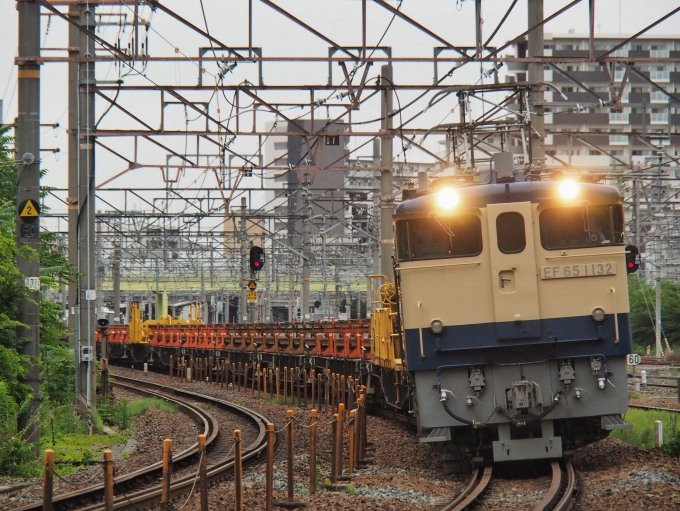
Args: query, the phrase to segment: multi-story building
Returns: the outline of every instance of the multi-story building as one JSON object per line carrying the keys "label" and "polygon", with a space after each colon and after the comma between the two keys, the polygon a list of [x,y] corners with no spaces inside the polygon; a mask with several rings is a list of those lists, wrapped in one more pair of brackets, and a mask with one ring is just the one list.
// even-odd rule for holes
{"label": "multi-story building", "polygon": [[[547,165],[565,162],[573,167],[604,168],[617,167],[621,170],[630,165],[648,165],[660,162],[659,147],[664,149],[666,161],[680,153],[680,95],[675,95],[680,87],[680,64],[664,62],[637,63],[630,72],[621,99],[622,111],[612,111],[610,86],[603,66],[595,62],[581,62],[545,66],[544,79],[558,88],[567,99],[551,90],[545,93],[545,117]],[[680,56],[680,37],[640,36],[611,55],[617,57],[659,58]],[[570,33],[566,35],[545,35],[544,50],[545,56],[566,57],[589,57],[589,36]],[[593,53],[596,57],[617,46],[626,36],[606,36],[596,35]],[[508,81],[527,81],[527,64],[509,64]],[[610,74],[616,91],[620,87],[626,68],[625,63],[616,64]],[[526,56],[526,41],[516,45],[516,56]],[[658,88],[661,87],[676,98],[670,97]],[[638,132],[641,136],[629,135]]]}

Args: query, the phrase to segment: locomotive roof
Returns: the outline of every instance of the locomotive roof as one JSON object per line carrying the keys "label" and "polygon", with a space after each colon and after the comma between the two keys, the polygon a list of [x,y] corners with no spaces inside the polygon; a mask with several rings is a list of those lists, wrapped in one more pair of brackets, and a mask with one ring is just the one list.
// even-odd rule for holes
{"label": "locomotive roof", "polygon": [[[459,208],[480,208],[490,204],[518,202],[527,202],[538,203],[562,199],[559,195],[559,181],[526,181],[505,183],[477,185],[455,188],[460,197]],[[396,209],[395,215],[404,215],[426,213],[440,209],[436,202],[436,192],[427,195],[403,201]],[[580,200],[611,200],[620,199],[621,195],[615,187],[607,185],[579,182],[580,193],[576,202]]]}

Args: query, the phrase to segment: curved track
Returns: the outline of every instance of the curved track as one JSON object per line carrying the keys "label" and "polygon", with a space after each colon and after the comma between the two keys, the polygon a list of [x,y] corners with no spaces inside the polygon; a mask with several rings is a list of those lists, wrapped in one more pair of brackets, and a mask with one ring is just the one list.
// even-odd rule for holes
{"label": "curved track", "polygon": [[475,468],[472,473],[470,478],[464,489],[450,502],[439,511],[460,511],[471,508],[471,506],[487,487],[491,478],[492,470],[491,465],[483,468]]}
{"label": "curved track", "polygon": [[[113,385],[138,393],[160,398],[177,404],[195,421],[206,436],[206,449],[208,449],[208,482],[214,481],[230,473],[234,465],[233,456],[227,456],[225,435],[220,436],[218,421],[207,412],[191,402],[197,400],[216,404],[251,420],[258,431],[258,437],[249,445],[243,448],[243,462],[256,458],[266,449],[266,425],[269,421],[261,414],[229,402],[203,395],[165,387],[151,383],[120,376],[116,376],[116,380]],[[162,460],[115,479],[114,494],[114,509],[129,511],[147,508],[161,501],[161,485],[156,483],[162,475]],[[77,509],[83,511],[103,510],[103,484],[55,496],[53,500],[53,511]],[[194,444],[181,452],[173,455],[173,467],[189,464],[197,464],[199,460],[198,443]],[[196,475],[192,474],[173,480],[171,487],[171,498],[189,492],[194,485]],[[18,509],[15,511],[42,511],[42,501]]]}
{"label": "curved track", "polygon": [[[551,462],[552,474],[551,485],[544,498],[534,509],[534,511],[567,511],[571,508],[575,486],[575,476],[571,462]],[[478,499],[486,489],[491,479],[492,469],[489,465],[488,467],[474,469],[464,489],[452,500],[439,511],[461,511],[473,509]]]}

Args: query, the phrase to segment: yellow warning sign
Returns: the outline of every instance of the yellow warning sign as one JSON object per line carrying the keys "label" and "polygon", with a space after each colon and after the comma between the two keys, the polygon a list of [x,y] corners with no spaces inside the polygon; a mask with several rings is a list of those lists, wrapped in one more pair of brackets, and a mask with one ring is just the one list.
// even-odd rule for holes
{"label": "yellow warning sign", "polygon": [[248,284],[248,288],[252,291],[256,289],[257,285],[255,281],[251,280]]}
{"label": "yellow warning sign", "polygon": [[22,218],[38,218],[40,213],[38,205],[33,200],[29,199],[22,202],[19,209],[19,216]]}
{"label": "yellow warning sign", "polygon": [[256,302],[258,298],[258,296],[257,292],[248,292],[247,295],[247,301],[252,302]]}

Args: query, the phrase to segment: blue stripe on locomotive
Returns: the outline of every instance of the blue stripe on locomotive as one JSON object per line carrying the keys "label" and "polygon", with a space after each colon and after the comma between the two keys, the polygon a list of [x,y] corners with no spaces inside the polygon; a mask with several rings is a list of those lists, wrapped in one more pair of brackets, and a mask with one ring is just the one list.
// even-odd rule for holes
{"label": "blue stripe on locomotive", "polygon": [[618,317],[619,335],[620,340],[617,345],[613,314],[608,314],[602,322],[597,322],[590,316],[557,318],[517,322],[472,324],[455,326],[445,326],[440,334],[433,334],[429,327],[422,328],[423,347],[425,356],[421,358],[419,328],[407,329],[405,334],[408,371],[434,370],[443,365],[525,364],[554,359],[576,358],[590,355],[617,356],[632,353],[631,327],[629,314],[619,313]]}

